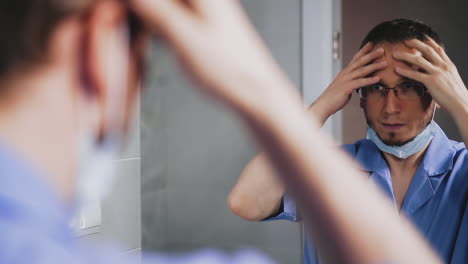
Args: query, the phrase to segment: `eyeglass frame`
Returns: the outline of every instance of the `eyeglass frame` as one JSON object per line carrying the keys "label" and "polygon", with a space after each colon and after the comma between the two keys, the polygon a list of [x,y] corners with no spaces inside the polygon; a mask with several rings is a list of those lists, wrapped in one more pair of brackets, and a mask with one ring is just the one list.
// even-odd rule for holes
{"label": "eyeglass frame", "polygon": [[[413,100],[417,98],[421,98],[425,96],[427,93],[427,89],[424,84],[409,79],[403,81],[395,86],[391,87],[387,87],[385,84],[381,83],[381,82],[366,86],[358,88],[355,92],[359,94],[360,98],[366,100],[368,96],[364,97],[362,90],[366,88],[376,85],[381,84],[379,85],[383,86],[384,91],[383,94],[384,93],[381,98],[383,98],[389,94],[390,90],[394,90],[394,93],[397,98],[401,99],[403,98],[399,97],[399,92],[401,88],[397,88],[403,84],[408,83],[419,85],[422,89],[421,88],[422,92],[420,95],[417,90],[416,92],[419,96],[414,98],[407,98],[402,100]],[[380,90],[379,92],[382,93]]]}

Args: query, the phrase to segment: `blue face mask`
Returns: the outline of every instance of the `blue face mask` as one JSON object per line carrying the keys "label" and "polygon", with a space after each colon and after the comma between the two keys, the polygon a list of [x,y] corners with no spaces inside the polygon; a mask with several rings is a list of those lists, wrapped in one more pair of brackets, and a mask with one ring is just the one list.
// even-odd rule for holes
{"label": "blue face mask", "polygon": [[393,155],[401,159],[405,159],[411,156],[420,151],[431,141],[435,134],[436,130],[435,122],[432,120],[429,125],[418,134],[414,139],[407,143],[401,146],[390,146],[382,142],[382,141],[378,136],[376,132],[372,128],[368,126],[367,133],[367,138],[374,142],[378,148],[382,151]]}
{"label": "blue face mask", "polygon": [[393,155],[401,159],[405,159],[415,154],[420,151],[431,141],[434,136],[436,132],[436,126],[434,120],[436,109],[434,106],[433,112],[432,119],[430,123],[412,140],[401,146],[391,146],[384,143],[378,136],[374,129],[372,129],[369,125],[367,129],[367,134],[366,138],[374,142],[378,148],[382,151]]}

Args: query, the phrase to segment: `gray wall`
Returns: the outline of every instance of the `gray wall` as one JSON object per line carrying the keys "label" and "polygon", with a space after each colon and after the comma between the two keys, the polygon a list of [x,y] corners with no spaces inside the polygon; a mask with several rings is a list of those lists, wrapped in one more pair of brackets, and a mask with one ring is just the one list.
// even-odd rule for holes
{"label": "gray wall", "polygon": [[[261,249],[281,263],[300,263],[302,254],[300,224],[285,222],[253,223],[242,220],[231,213],[228,207],[226,198],[243,168],[256,152],[256,147],[240,120],[224,107],[201,95],[193,89],[194,84],[189,80],[185,79],[176,62],[164,44],[158,42],[154,45],[150,79],[142,100],[141,115],[141,150],[142,248],[146,250],[169,251],[174,252],[192,250],[207,247],[215,247],[229,251],[247,246]],[[278,60],[294,82],[299,85],[300,81],[300,1],[264,0],[244,1],[245,6],[254,23]],[[244,62],[249,63],[247,57]]]}
{"label": "gray wall", "polygon": [[[468,80],[468,51],[465,50],[468,45],[468,39],[466,36],[466,31],[468,27],[468,20],[466,20],[466,12],[468,9],[468,1],[446,0],[413,0],[409,1],[401,0],[343,0],[343,38],[344,55],[343,62],[347,63],[356,52],[362,39],[369,30],[374,26],[383,21],[401,17],[418,19],[432,26],[441,36],[446,45],[447,52],[451,59],[456,64],[461,75],[465,82]],[[354,95],[350,103],[343,111],[343,143],[351,143],[365,136],[365,120],[359,105],[358,96]],[[457,140],[461,140],[458,132],[452,120],[449,115],[440,109],[436,115],[436,120],[441,126],[450,138]]]}

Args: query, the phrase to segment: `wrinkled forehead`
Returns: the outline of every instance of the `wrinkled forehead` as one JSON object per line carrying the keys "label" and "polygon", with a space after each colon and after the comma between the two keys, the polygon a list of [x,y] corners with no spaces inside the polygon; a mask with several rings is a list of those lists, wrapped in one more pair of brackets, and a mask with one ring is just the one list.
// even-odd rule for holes
{"label": "wrinkled forehead", "polygon": [[393,86],[399,83],[404,78],[395,72],[396,67],[411,68],[415,67],[407,63],[402,61],[396,60],[393,56],[395,52],[403,52],[415,54],[420,54],[420,52],[413,48],[408,47],[402,42],[394,43],[385,42],[377,44],[373,47],[373,51],[381,47],[384,51],[383,56],[374,62],[387,61],[388,65],[385,69],[379,71],[371,75],[379,76],[384,84]]}
{"label": "wrinkled forehead", "polygon": [[395,60],[392,55],[396,52],[404,52],[414,54],[421,54],[420,52],[413,48],[407,47],[404,43],[400,42],[396,43],[383,42],[383,43],[376,44],[373,48],[373,50],[375,50],[379,48],[383,48],[384,52],[384,56],[378,60],[376,61],[380,61],[385,60],[390,64],[388,65],[395,64],[401,66],[405,65],[403,62]]}

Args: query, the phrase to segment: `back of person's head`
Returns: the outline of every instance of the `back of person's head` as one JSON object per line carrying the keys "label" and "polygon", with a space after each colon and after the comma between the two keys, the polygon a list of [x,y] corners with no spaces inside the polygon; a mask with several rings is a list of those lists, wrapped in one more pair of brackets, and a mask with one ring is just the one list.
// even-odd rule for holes
{"label": "back of person's head", "polygon": [[360,47],[362,48],[367,43],[377,44],[385,42],[392,43],[396,43],[401,42],[412,39],[418,39],[422,41],[426,40],[428,36],[433,39],[437,43],[443,47],[443,44],[438,33],[429,26],[419,21],[408,19],[403,19],[401,18],[383,22],[373,28],[366,36],[361,43]]}
{"label": "back of person's head", "polygon": [[[67,199],[75,195],[75,179],[88,178],[77,175],[87,171],[83,164],[90,164],[94,156],[108,149],[117,152],[122,143],[122,136],[127,133],[138,93],[141,74],[140,64],[143,54],[144,40],[142,32],[136,31],[131,22],[136,19],[130,15],[129,8],[125,0],[1,0],[0,8],[0,142],[7,142],[13,148],[38,164],[45,172],[48,178]],[[22,131],[17,133],[10,131]]]}
{"label": "back of person's head", "polygon": [[95,0],[2,0],[0,4],[0,80],[12,72],[35,66],[43,60],[47,51],[48,43],[52,33],[61,20],[70,15],[85,9]]}

